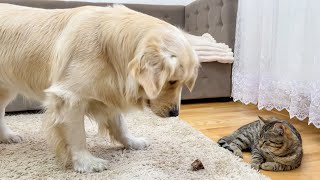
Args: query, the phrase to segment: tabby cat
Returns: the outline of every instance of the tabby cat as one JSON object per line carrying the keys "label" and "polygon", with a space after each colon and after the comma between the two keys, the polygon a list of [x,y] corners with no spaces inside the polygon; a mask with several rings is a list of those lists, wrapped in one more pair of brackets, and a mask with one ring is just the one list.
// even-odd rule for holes
{"label": "tabby cat", "polygon": [[218,141],[218,144],[224,148],[228,149],[236,155],[242,158],[242,150],[249,150],[252,154],[252,161],[251,166],[256,169],[260,169],[271,171],[286,171],[294,169],[300,166],[303,155],[302,144],[302,140],[300,135],[298,131],[289,123],[285,121],[274,118],[270,119],[264,119],[259,116],[259,120],[253,122],[248,124],[241,127],[229,136],[225,136]]}

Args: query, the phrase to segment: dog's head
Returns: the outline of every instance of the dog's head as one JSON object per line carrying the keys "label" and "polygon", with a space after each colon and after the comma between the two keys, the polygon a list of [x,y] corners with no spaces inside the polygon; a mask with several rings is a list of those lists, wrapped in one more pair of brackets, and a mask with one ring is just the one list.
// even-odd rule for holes
{"label": "dog's head", "polygon": [[137,48],[134,59],[129,63],[129,67],[131,74],[138,82],[144,93],[144,98],[151,109],[156,115],[163,117],[171,117],[180,115],[179,114],[181,89],[185,84],[190,91],[193,89],[198,73],[199,62],[197,56],[189,43],[186,39],[181,31],[177,29],[167,30],[154,31],[146,35]]}

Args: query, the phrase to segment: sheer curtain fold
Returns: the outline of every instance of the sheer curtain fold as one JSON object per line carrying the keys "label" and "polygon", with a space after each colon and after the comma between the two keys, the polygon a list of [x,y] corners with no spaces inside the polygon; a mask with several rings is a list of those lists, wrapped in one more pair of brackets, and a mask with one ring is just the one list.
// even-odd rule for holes
{"label": "sheer curtain fold", "polygon": [[303,1],[299,0],[239,0],[236,33],[236,39],[234,52],[235,58],[233,69],[233,81],[232,96],[235,101],[240,101],[246,104],[252,103],[257,104],[259,109],[264,108],[268,110],[275,108],[278,110],[286,109],[290,112],[290,117],[296,117],[301,120],[309,117],[309,122],[320,128],[320,20],[320,13],[317,8],[320,7],[320,1],[314,0]]}

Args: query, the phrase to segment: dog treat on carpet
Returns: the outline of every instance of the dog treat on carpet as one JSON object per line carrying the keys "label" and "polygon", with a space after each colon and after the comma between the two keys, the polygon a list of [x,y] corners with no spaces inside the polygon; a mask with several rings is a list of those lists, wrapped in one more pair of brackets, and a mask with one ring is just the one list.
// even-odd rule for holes
{"label": "dog treat on carpet", "polygon": [[192,168],[193,171],[197,171],[201,169],[204,169],[204,167],[202,163],[199,159],[197,159],[191,164]]}

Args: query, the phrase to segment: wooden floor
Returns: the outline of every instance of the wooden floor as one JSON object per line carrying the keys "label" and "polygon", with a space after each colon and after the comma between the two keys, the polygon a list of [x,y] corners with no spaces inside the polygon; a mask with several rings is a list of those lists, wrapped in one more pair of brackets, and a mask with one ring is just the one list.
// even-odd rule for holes
{"label": "wooden floor", "polygon": [[[216,142],[221,137],[229,134],[241,126],[257,119],[257,115],[264,117],[268,117],[273,116],[282,119],[287,120],[293,124],[301,134],[303,141],[304,155],[302,165],[296,170],[285,172],[272,172],[260,171],[264,174],[275,180],[281,179],[292,180],[311,180],[316,179],[320,180],[320,129],[316,129],[313,125],[308,125],[306,120],[302,122],[296,119],[289,119],[288,113],[285,111],[280,112],[276,111],[269,111],[263,110],[259,111],[254,105],[245,105],[238,103],[230,102],[218,103],[183,104],[181,108],[181,113],[180,117],[194,127],[202,132]],[[250,162],[250,154],[245,154],[245,161]]]}

